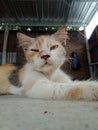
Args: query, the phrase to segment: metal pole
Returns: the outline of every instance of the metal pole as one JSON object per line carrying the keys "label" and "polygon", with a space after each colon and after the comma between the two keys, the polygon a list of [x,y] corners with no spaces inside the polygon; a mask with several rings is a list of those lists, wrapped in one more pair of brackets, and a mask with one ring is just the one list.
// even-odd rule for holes
{"label": "metal pole", "polygon": [[89,69],[90,75],[91,77],[92,73],[91,68],[90,69],[91,59],[89,50],[89,46],[88,41],[86,35],[86,30],[84,26],[84,31],[86,44],[86,48],[88,60]]}
{"label": "metal pole", "polygon": [[9,32],[8,27],[7,25],[4,33],[4,40],[3,45],[2,58],[2,64],[6,64],[6,56],[7,44]]}

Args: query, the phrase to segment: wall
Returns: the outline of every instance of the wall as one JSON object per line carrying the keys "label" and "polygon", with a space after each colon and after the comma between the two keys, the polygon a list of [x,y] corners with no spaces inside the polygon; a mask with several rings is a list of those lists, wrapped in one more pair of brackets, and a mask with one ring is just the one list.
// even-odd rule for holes
{"label": "wall", "polygon": [[72,52],[74,51],[77,52],[78,58],[80,63],[80,67],[78,71],[72,69],[71,66],[71,60],[68,61],[64,63],[64,65],[62,67],[63,70],[70,74],[73,78],[74,79],[79,79],[83,80],[84,79],[88,79],[90,77],[89,70],[87,55],[86,48],[86,43],[84,35],[84,34],[83,30],[82,32],[74,31],[70,31],[69,34],[69,40],[67,42],[66,48],[68,56],[70,57]]}

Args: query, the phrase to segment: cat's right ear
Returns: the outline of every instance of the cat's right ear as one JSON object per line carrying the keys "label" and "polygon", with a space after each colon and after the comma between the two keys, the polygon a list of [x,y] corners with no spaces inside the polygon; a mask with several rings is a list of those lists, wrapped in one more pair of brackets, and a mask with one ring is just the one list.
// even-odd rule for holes
{"label": "cat's right ear", "polygon": [[34,40],[34,39],[22,33],[17,33],[17,37],[19,45],[19,47],[22,47],[24,52],[26,51],[29,45],[31,45]]}
{"label": "cat's right ear", "polygon": [[67,32],[66,28],[60,28],[58,31],[51,35],[58,40],[62,45],[66,45],[66,40],[68,39]]}

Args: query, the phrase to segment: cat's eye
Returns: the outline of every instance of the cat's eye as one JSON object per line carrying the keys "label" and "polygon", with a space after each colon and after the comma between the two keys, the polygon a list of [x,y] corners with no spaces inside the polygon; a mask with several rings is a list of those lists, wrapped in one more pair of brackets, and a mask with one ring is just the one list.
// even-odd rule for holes
{"label": "cat's eye", "polygon": [[54,45],[50,47],[50,50],[54,50],[54,49],[58,48],[58,45]]}
{"label": "cat's eye", "polygon": [[35,52],[39,52],[39,50],[37,49],[30,49],[30,50]]}

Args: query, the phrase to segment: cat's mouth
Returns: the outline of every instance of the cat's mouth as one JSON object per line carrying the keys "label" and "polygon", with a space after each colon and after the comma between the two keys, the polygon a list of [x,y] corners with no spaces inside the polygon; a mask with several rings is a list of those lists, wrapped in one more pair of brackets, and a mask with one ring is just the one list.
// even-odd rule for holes
{"label": "cat's mouth", "polygon": [[41,66],[43,67],[47,66],[51,66],[52,64],[47,61],[45,61],[45,63]]}

